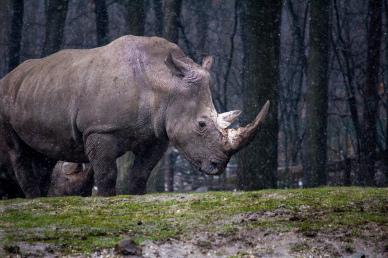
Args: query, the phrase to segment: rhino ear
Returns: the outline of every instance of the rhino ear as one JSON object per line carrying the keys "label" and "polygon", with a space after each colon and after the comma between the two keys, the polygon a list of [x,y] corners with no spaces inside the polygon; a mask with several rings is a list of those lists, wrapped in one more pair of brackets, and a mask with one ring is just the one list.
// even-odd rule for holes
{"label": "rhino ear", "polygon": [[213,64],[214,60],[212,56],[208,56],[204,57],[204,58],[202,62],[202,67],[208,71],[210,71],[211,68]]}
{"label": "rhino ear", "polygon": [[165,63],[170,70],[172,74],[178,77],[184,77],[188,72],[190,68],[189,65],[173,56],[170,51],[165,60]]}

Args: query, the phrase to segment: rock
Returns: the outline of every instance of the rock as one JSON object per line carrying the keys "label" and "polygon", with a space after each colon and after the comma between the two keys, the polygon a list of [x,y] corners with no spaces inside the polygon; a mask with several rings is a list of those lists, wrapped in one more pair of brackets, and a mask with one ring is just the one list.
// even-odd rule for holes
{"label": "rock", "polygon": [[313,231],[314,230],[311,230],[303,232],[303,234],[304,236],[312,238],[317,236],[317,232]]}
{"label": "rock", "polygon": [[300,221],[302,218],[298,215],[294,215],[290,217],[289,220],[292,221]]}
{"label": "rock", "polygon": [[247,218],[249,221],[257,221],[259,219],[259,215],[256,213],[251,213],[253,214],[249,214]]}
{"label": "rock", "polygon": [[276,215],[277,214],[271,211],[266,211],[265,213],[264,211],[264,216],[269,217],[275,217]]}
{"label": "rock", "polygon": [[133,240],[129,239],[123,239],[125,240],[121,240],[115,247],[115,251],[117,254],[126,255],[141,255],[141,248],[139,248]]}
{"label": "rock", "polygon": [[14,254],[20,254],[20,247],[17,245],[7,245],[3,247],[4,250],[9,253]]}
{"label": "rock", "polygon": [[366,258],[366,255],[362,253],[354,253],[356,254],[352,255],[352,257],[357,258]]}
{"label": "rock", "polygon": [[207,186],[202,186],[196,189],[195,188],[195,192],[208,192],[209,190]]}

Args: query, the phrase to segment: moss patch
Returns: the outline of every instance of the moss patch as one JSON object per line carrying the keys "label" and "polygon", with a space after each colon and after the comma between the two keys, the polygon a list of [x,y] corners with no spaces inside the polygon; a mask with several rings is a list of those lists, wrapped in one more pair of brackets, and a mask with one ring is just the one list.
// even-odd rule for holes
{"label": "moss patch", "polygon": [[[98,249],[113,247],[121,238],[130,237],[138,243],[148,240],[163,241],[170,238],[186,238],[195,232],[207,231],[224,235],[232,234],[241,229],[257,228],[281,230],[295,230],[311,237],[320,232],[338,231],[345,228],[351,230],[351,234],[357,235],[361,228],[371,223],[380,226],[388,227],[388,189],[364,188],[316,188],[318,189],[286,190],[267,190],[251,192],[222,192],[179,194],[153,194],[142,196],[119,196],[107,198],[91,197],[87,198],[71,197],[40,198],[31,200],[19,199],[0,201],[0,237],[4,248],[21,242],[34,243],[49,243],[55,245],[63,254],[76,253],[89,253]],[[302,246],[294,246],[296,251]]]}

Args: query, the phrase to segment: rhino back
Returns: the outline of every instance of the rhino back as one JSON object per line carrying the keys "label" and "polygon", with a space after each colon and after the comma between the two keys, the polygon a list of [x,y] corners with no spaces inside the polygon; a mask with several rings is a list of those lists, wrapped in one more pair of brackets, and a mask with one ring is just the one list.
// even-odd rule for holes
{"label": "rhino back", "polygon": [[151,38],[126,36],[116,40],[104,47],[86,50],[63,50],[45,58],[26,61],[2,79],[0,87],[0,95],[2,99],[2,116],[6,118],[17,133],[28,145],[41,152],[56,158],[72,161],[81,161],[85,160],[83,148],[83,136],[87,133],[114,130],[136,140],[140,136],[145,137],[153,131],[151,120],[153,112],[162,101],[163,96],[169,94],[166,86],[171,78],[164,64],[164,58],[170,50],[181,51],[175,45],[159,38]]}

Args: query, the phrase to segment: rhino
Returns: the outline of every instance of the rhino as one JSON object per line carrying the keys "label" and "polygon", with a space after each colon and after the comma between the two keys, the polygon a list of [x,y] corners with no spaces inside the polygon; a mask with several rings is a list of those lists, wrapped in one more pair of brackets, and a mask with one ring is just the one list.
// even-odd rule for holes
{"label": "rhino", "polygon": [[99,196],[114,196],[117,172],[115,159],[130,150],[136,155],[130,178],[131,193],[145,192],[146,183],[151,171],[164,154],[169,143],[176,147],[192,166],[209,175],[217,175],[223,172],[231,156],[250,142],[255,135],[268,112],[269,100],[263,107],[255,119],[244,127],[228,128],[242,112],[237,110],[218,114],[212,101],[210,71],[213,61],[213,57],[205,57],[201,65],[197,64],[185,54],[177,45],[158,37],[140,37],[128,35],[117,39],[104,46],[91,49],[76,49],[62,50],[44,58],[25,61],[5,76],[0,82],[0,141],[4,141],[5,148],[17,180],[26,197],[30,198],[47,195],[52,170],[57,161],[61,160],[78,163],[90,163],[94,173],[94,182]]}

